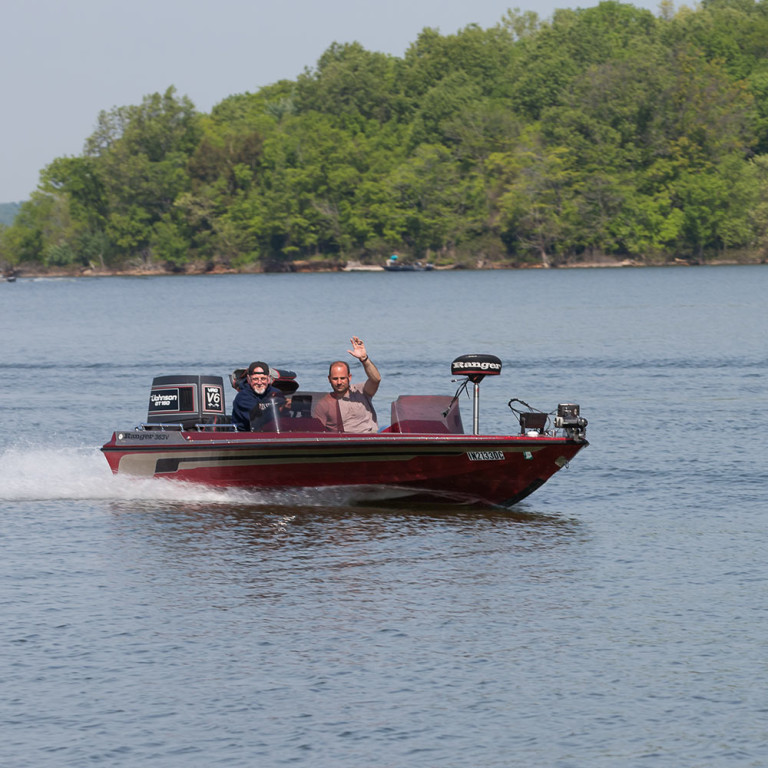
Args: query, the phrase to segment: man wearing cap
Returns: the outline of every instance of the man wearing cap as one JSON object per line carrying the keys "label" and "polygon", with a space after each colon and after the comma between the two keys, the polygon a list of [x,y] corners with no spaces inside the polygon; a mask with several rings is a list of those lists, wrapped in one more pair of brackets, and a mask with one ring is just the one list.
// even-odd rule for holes
{"label": "man wearing cap", "polygon": [[265,423],[274,418],[278,409],[286,402],[283,393],[272,385],[273,378],[270,373],[269,365],[263,362],[257,361],[250,364],[247,371],[246,384],[240,389],[233,402],[232,415],[232,422],[236,427],[238,431],[251,431],[261,429]]}
{"label": "man wearing cap", "polygon": [[353,350],[347,350],[349,354],[359,360],[366,375],[365,383],[350,384],[351,374],[349,365],[344,361],[335,361],[330,365],[328,378],[333,390],[320,401],[313,415],[320,420],[328,431],[362,433],[379,431],[372,399],[379,387],[381,376],[378,370],[368,356],[364,342],[354,335],[351,340]]}

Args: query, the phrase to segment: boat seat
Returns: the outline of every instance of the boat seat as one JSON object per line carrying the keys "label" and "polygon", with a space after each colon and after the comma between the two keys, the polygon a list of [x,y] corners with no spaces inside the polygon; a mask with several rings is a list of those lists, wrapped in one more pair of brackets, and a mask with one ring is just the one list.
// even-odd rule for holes
{"label": "boat seat", "polygon": [[391,426],[388,431],[393,433],[410,434],[464,434],[459,408],[458,401],[450,396],[434,395],[405,395],[398,397],[391,405]]}

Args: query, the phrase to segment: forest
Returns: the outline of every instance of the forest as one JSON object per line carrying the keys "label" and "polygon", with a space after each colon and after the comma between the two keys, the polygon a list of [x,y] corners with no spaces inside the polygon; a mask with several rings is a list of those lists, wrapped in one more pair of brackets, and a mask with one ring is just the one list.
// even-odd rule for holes
{"label": "forest", "polygon": [[369,51],[356,42],[331,44],[312,69],[254,92],[230,95],[204,114],[172,86],[131,105],[101,112],[80,156],[58,157],[41,171],[38,187],[8,226],[0,225],[0,268],[197,271],[286,271],[299,264],[334,269],[350,260],[374,264],[395,251],[406,259],[427,259],[439,266],[571,266],[608,258],[643,264],[741,259],[764,261],[768,247],[768,0],[702,0],[693,8],[662,2],[657,13],[609,0],[589,9],[558,10],[545,21],[532,12],[508,11],[492,29],[469,26],[452,35],[425,28],[402,57]]}

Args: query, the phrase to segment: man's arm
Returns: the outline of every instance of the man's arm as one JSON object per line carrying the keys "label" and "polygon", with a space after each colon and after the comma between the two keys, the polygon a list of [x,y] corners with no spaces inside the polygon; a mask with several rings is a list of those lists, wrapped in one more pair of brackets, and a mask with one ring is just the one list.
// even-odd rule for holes
{"label": "man's arm", "polygon": [[242,407],[242,399],[236,396],[233,404],[231,421],[236,427],[237,431],[248,431],[250,428],[248,412]]}
{"label": "man's arm", "polygon": [[381,379],[381,375],[377,368],[370,359],[368,355],[363,341],[354,335],[351,339],[353,349],[347,352],[361,361],[367,378],[363,391],[370,397],[373,397],[378,390]]}

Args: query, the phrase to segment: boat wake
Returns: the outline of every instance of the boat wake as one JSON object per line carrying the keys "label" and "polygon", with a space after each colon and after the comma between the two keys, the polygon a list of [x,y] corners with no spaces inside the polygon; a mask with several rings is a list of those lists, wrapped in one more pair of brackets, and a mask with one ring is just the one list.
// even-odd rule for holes
{"label": "boat wake", "polygon": [[356,501],[349,490],[344,488],[261,490],[227,489],[155,478],[143,478],[112,474],[100,451],[91,447],[64,447],[16,446],[0,451],[0,503],[6,502],[86,500],[160,502],[174,504],[201,504],[214,506],[301,507],[331,507],[346,506]]}
{"label": "boat wake", "polygon": [[84,500],[127,500],[211,503],[209,504],[253,503],[255,495],[248,492],[172,482],[162,479],[116,476],[111,473],[100,451],[91,447],[83,448],[61,447],[31,447],[13,447],[0,452],[0,502],[23,501]]}

